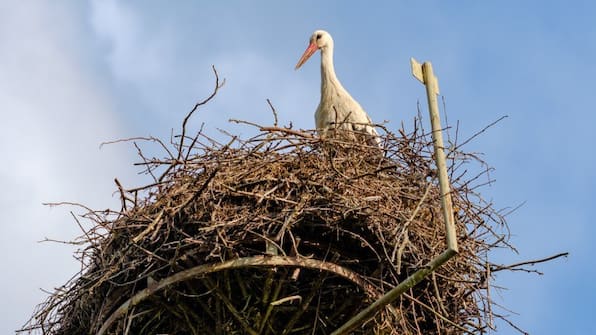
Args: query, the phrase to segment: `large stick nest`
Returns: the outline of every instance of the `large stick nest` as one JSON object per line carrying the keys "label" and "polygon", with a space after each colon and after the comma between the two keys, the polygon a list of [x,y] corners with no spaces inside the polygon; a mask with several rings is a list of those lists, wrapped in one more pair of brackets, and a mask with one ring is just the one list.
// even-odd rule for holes
{"label": "large stick nest", "polygon": [[[80,252],[82,271],[41,305],[25,330],[37,330],[44,334],[245,334],[328,334],[446,249],[445,236],[431,137],[416,120],[412,131],[383,135],[383,151],[354,141],[317,137],[314,133],[279,127],[262,127],[256,136],[245,140],[230,136],[229,143],[220,143],[200,132],[195,137],[186,136],[186,117],[181,134],[169,146],[156,139],[147,139],[163,147],[167,157],[162,159],[142,157],[146,172],[155,179],[150,185],[121,192],[122,208],[116,212],[91,211],[83,216],[92,222],[81,239],[85,246]],[[474,155],[462,153],[453,142],[447,156],[460,253],[355,332],[361,334],[428,334],[479,333],[492,325],[487,254],[491,248],[508,245],[498,232],[505,228],[503,218],[474,191],[488,171],[481,163],[474,166],[478,174],[469,175],[469,162],[477,162]]]}

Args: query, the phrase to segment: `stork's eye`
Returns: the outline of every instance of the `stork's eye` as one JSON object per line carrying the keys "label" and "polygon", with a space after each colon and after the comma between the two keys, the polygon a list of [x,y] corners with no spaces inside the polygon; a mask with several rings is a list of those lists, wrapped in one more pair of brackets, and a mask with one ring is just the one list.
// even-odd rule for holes
{"label": "stork's eye", "polygon": [[318,40],[323,36],[321,34],[317,34],[316,39]]}

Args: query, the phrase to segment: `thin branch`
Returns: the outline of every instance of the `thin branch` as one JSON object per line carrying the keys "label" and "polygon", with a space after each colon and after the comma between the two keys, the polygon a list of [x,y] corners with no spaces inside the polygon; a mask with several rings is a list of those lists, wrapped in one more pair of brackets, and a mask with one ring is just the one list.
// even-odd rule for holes
{"label": "thin branch", "polygon": [[541,263],[546,262],[562,257],[569,257],[569,252],[565,252],[541,259],[526,261],[513,264],[509,265],[491,265],[491,272],[495,272],[503,270],[521,271],[536,272],[532,270],[521,269],[520,267],[527,265],[535,265]]}
{"label": "thin branch", "polygon": [[475,138],[486,131],[488,129],[496,124],[502,120],[508,117],[508,115],[504,115],[495,121],[486,126],[481,130],[472,135],[471,137],[466,140],[462,143],[457,146],[454,150],[458,150],[463,146],[468,143]]}
{"label": "thin branch", "polygon": [[266,99],[266,100],[270,107],[274,117],[274,126],[278,127],[278,116],[276,111],[270,100],[271,99]]}
{"label": "thin branch", "polygon": [[215,66],[211,66],[215,76],[215,85],[213,91],[210,96],[203,100],[195,104],[195,105],[191,110],[185,117],[182,124],[182,131],[179,144],[177,145],[179,146],[177,160],[181,160],[183,153],[184,142],[186,131],[186,126],[188,121],[195,111],[201,106],[205,105],[215,97],[218,91],[225,83],[225,78],[220,85],[218,73]]}

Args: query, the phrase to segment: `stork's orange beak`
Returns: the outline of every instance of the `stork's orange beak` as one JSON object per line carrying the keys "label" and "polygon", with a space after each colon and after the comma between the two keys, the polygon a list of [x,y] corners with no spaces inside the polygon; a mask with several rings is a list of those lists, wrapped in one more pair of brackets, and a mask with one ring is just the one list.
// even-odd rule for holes
{"label": "stork's orange beak", "polygon": [[317,47],[315,43],[313,42],[309,44],[309,45],[298,62],[295,68],[296,69],[297,69],[303,65],[312,55],[313,54],[317,51]]}

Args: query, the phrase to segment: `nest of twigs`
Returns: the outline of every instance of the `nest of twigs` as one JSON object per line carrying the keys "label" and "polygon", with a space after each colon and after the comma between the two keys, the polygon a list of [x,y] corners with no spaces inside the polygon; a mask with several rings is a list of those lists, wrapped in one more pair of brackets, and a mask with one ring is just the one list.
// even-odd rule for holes
{"label": "nest of twigs", "polygon": [[[261,127],[257,136],[245,140],[230,136],[229,143],[220,143],[200,132],[195,137],[186,136],[186,117],[181,135],[168,145],[156,139],[148,139],[164,147],[166,159],[143,157],[143,164],[154,180],[149,186],[126,190],[120,187],[122,209],[115,212],[91,211],[83,216],[92,222],[81,238],[86,244],[79,254],[83,264],[81,273],[41,304],[25,330],[38,330],[45,334],[328,334],[446,249],[445,233],[430,134],[415,120],[413,130],[383,135],[383,150],[357,142],[331,138],[321,139],[312,132],[280,127]],[[490,274],[486,259],[489,249],[507,245],[501,235],[494,233],[505,226],[502,217],[473,191],[487,170],[481,168],[478,175],[467,176],[467,166],[476,157],[458,151],[452,142],[448,160],[460,253],[354,332],[360,334],[442,334],[479,333],[492,326],[491,302],[488,293]]]}

